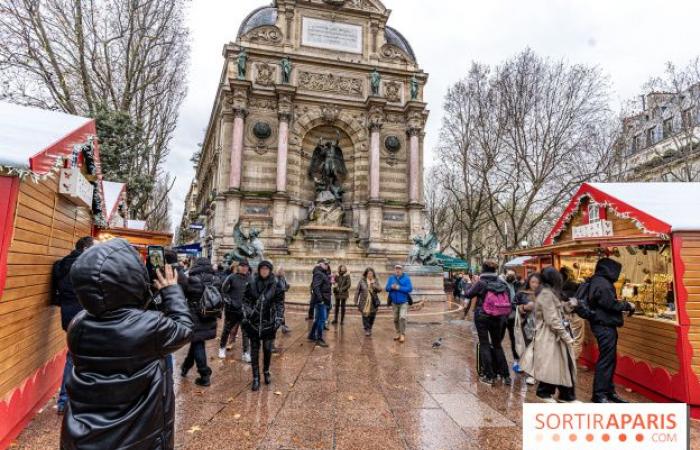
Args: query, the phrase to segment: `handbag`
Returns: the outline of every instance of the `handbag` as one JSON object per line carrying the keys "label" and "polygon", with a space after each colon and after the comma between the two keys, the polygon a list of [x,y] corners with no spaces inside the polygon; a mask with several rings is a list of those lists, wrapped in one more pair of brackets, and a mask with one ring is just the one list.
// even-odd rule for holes
{"label": "handbag", "polygon": [[408,304],[410,306],[412,306],[414,302],[413,303],[413,299],[411,295],[409,294],[407,294]]}

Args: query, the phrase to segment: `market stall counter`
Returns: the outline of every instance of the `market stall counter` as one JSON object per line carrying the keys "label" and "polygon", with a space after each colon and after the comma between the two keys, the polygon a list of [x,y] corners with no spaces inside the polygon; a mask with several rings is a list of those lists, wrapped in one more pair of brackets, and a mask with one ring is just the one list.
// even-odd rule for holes
{"label": "market stall counter", "polygon": [[[511,255],[536,257],[540,269],[548,265],[569,268],[579,283],[592,276],[596,261],[602,257],[610,257],[622,264],[622,274],[615,286],[618,297],[634,303],[637,309],[633,317],[626,317],[624,327],[619,330],[618,359],[615,381],[642,393],[654,401],[676,401],[689,403],[693,417],[700,418],[700,289],[700,210],[692,204],[700,198],[700,183],[585,183],[576,193],[541,247],[515,251]],[[580,363],[593,368],[598,356],[595,340],[588,329]]]}

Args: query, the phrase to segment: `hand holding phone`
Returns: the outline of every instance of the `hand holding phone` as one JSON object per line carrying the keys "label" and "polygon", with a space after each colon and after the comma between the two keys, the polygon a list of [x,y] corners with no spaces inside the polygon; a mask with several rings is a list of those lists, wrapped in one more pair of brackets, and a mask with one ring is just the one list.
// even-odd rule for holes
{"label": "hand holding phone", "polygon": [[177,273],[171,265],[165,265],[164,270],[160,269],[156,269],[156,278],[154,282],[156,289],[161,290],[168,286],[177,285]]}

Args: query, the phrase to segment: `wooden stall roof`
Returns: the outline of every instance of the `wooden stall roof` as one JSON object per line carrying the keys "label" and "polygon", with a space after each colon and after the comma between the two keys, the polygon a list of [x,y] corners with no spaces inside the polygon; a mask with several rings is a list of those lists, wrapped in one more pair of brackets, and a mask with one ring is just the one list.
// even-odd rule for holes
{"label": "wooden stall roof", "polygon": [[148,231],[126,228],[110,228],[99,231],[98,239],[121,238],[128,240],[130,244],[137,246],[156,245],[168,246],[172,244],[173,233]]}
{"label": "wooden stall roof", "polygon": [[617,237],[603,237],[587,239],[578,239],[574,241],[568,241],[560,243],[524,249],[513,250],[505,253],[508,256],[538,256],[567,253],[575,253],[597,248],[620,246],[661,244],[669,241],[653,236],[640,234],[640,235]]}
{"label": "wooden stall roof", "polygon": [[545,240],[545,245],[551,245],[567,226],[584,198],[589,198],[602,205],[612,208],[618,216],[628,218],[636,222],[639,228],[649,234],[654,234],[660,237],[669,237],[673,231],[700,231],[700,209],[694,207],[693,199],[700,198],[700,183],[584,183],[571,200],[566,209]]}

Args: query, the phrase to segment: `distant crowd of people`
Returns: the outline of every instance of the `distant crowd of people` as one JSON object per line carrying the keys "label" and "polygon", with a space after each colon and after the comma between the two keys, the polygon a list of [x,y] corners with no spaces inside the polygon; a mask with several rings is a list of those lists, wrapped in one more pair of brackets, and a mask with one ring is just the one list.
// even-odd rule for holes
{"label": "distant crowd of people", "polygon": [[[174,448],[174,428],[173,353],[184,346],[190,345],[180,368],[180,375],[185,378],[196,365],[198,376],[193,383],[205,387],[211,385],[212,370],[209,366],[205,342],[217,338],[218,320],[223,316],[218,354],[223,360],[241,331],[242,361],[252,365],[252,391],[260,390],[260,349],[263,354],[262,380],[266,384],[272,384],[271,362],[277,331],[290,332],[285,323],[285,296],[290,286],[281,267],[276,273],[270,260],[258,262],[254,276],[249,261],[239,261],[228,267],[214,265],[205,257],[180,262],[174,250],[164,250],[165,267],[149,270],[138,253],[126,240],[115,239],[96,245],[91,236],[78,240],[73,252],[55,264],[52,276],[53,304],[61,307],[62,326],[67,333],[68,351],[57,407],[58,413],[64,415],[61,434],[61,449],[116,448]],[[383,290],[374,269],[366,268],[356,287],[355,298],[366,336],[370,337],[381,302],[379,295],[384,289],[388,294],[388,305],[392,306],[397,343],[405,342],[407,315],[413,289],[411,279],[397,264]],[[346,267],[340,266],[337,273],[332,273],[329,260],[321,259],[313,269],[310,300],[313,323],[308,337],[319,347],[327,347],[324,336],[334,295],[335,315],[332,324],[343,325],[352,281]]]}
{"label": "distant crowd of people", "polygon": [[[193,381],[200,386],[210,386],[212,371],[208,364],[205,342],[217,338],[217,322],[223,315],[218,356],[224,359],[241,329],[243,362],[252,364],[252,391],[260,390],[260,349],[263,354],[262,380],[266,385],[272,383],[271,362],[277,331],[290,332],[285,323],[285,296],[290,286],[281,267],[276,273],[271,261],[259,261],[253,275],[249,261],[240,261],[227,268],[213,265],[206,257],[180,263],[176,252],[165,250],[165,267],[152,271],[144,265],[138,252],[126,240],[116,239],[96,245],[90,237],[79,239],[72,253],[53,265],[53,304],[60,306],[63,329],[67,330],[68,353],[57,408],[64,416],[61,435],[61,449],[116,448],[174,448],[173,352],[190,345],[179,371],[183,378],[196,366],[198,377]],[[621,273],[621,265],[608,257],[598,261],[593,277],[579,286],[569,270],[549,267],[521,281],[511,269],[499,276],[497,263],[486,261],[479,276],[464,274],[456,279],[454,297],[464,303],[465,318],[471,311],[478,337],[477,354],[479,381],[492,387],[499,380],[506,386],[513,382],[502,343],[507,331],[513,360],[512,373],[525,374],[527,384],[537,384],[537,395],[543,402],[576,402],[576,362],[580,353],[586,319],[597,341],[600,355],[596,366],[592,402],[626,402],[616,394],[613,377],[615,371],[618,328],[623,325],[623,312],[634,312],[633,304],[617,300],[614,285]],[[392,309],[397,344],[405,342],[408,310],[412,302],[412,281],[399,264],[382,287],[374,269],[367,267],[357,284],[354,296],[366,337],[370,337],[381,302],[379,294],[386,290],[388,306]],[[332,324],[343,326],[353,281],[344,265],[333,274],[329,260],[320,259],[312,271],[309,318],[312,322],[308,338],[320,347],[328,347],[324,338],[333,299],[335,308]]]}
{"label": "distant crowd of people", "polygon": [[464,319],[472,310],[474,323],[478,337],[477,352],[477,368],[480,382],[492,386],[500,379],[504,385],[512,385],[512,379],[503,344],[507,331],[513,360],[512,369],[513,374],[524,374],[527,384],[537,384],[536,396],[544,402],[576,402],[577,360],[581,353],[586,319],[598,344],[599,356],[595,369],[592,401],[596,403],[626,403],[617,393],[613,381],[617,358],[618,328],[624,324],[623,313],[634,314],[635,306],[631,302],[617,300],[614,284],[620,276],[621,265],[609,257],[598,260],[593,277],[579,285],[568,267],[556,268],[548,267],[539,272],[531,273],[524,282],[512,269],[498,275],[498,265],[492,261],[485,262],[479,275],[460,273],[454,281],[453,298],[464,305]]}

